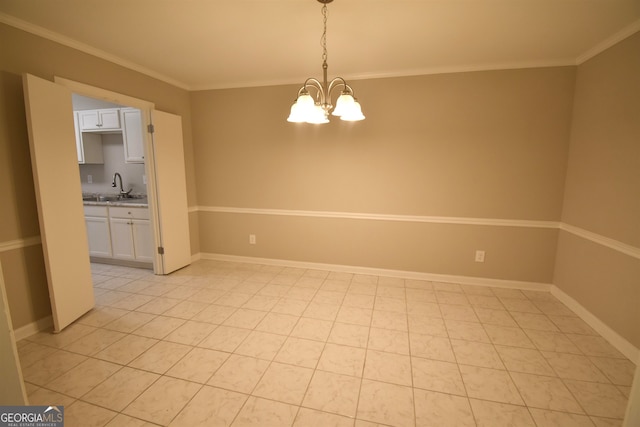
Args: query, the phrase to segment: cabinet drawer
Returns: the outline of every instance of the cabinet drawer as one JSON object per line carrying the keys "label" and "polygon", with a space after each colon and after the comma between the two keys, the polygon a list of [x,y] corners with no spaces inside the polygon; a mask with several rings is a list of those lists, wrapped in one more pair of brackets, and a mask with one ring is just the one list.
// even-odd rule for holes
{"label": "cabinet drawer", "polygon": [[109,210],[110,217],[115,218],[138,219],[149,219],[149,211],[147,208],[123,207],[110,207]]}
{"label": "cabinet drawer", "polygon": [[105,206],[84,206],[84,214],[85,216],[96,217],[105,217],[105,219],[108,215],[108,208]]}

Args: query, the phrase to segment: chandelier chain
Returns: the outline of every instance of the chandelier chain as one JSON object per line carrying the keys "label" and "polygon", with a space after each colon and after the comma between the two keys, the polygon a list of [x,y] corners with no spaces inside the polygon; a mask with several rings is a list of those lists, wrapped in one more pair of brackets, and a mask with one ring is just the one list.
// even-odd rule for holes
{"label": "chandelier chain", "polygon": [[323,56],[322,54],[323,63],[326,64],[328,56],[327,51],[327,7],[326,3],[325,3],[322,8],[323,22],[323,33],[321,37],[321,43],[323,50]]}

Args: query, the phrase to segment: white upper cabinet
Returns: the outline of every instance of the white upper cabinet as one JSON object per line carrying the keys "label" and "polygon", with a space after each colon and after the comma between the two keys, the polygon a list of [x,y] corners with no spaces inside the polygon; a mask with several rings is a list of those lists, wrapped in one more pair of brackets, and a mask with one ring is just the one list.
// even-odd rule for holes
{"label": "white upper cabinet", "polygon": [[141,111],[134,108],[124,108],[120,110],[123,135],[123,140],[125,160],[126,163],[144,163],[144,137]]}
{"label": "white upper cabinet", "polygon": [[74,119],[77,155],[79,164],[104,164],[102,141],[100,134],[82,132],[79,127],[79,113],[74,113]]}
{"label": "white upper cabinet", "polygon": [[104,131],[118,131],[121,129],[119,109],[116,108],[112,109],[88,110],[78,111],[78,121],[81,132]]}

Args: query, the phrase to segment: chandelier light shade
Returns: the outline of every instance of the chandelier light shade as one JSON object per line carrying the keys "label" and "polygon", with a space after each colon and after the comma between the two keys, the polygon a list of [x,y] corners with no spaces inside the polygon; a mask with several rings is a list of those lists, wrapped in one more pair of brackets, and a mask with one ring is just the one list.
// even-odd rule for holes
{"label": "chandelier light shade", "polygon": [[[323,49],[322,59],[323,81],[309,77],[298,91],[297,97],[291,108],[287,122],[320,124],[328,123],[330,114],[346,121],[359,121],[365,119],[360,105],[356,99],[353,90],[342,77],[337,77],[328,82],[327,77],[328,66],[326,41],[327,37],[327,4],[334,0],[318,0],[319,3],[323,4],[322,9],[324,29],[321,40]],[[340,89],[340,94],[337,99],[335,109],[331,102],[331,94],[336,89]]]}

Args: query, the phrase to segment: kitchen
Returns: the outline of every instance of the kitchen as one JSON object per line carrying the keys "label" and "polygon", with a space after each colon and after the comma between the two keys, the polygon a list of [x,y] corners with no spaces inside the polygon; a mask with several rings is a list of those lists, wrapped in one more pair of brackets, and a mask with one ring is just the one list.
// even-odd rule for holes
{"label": "kitchen", "polygon": [[80,95],[73,94],[73,103],[76,144],[90,257],[92,262],[123,265],[153,269],[153,235],[149,219],[145,165],[143,127],[140,110]]}

